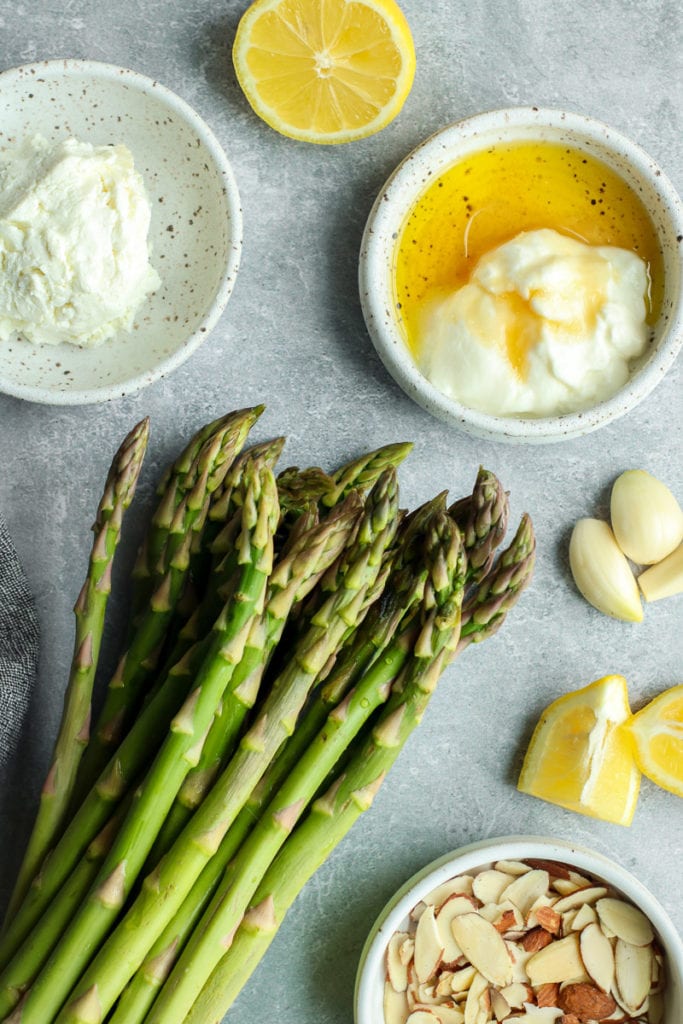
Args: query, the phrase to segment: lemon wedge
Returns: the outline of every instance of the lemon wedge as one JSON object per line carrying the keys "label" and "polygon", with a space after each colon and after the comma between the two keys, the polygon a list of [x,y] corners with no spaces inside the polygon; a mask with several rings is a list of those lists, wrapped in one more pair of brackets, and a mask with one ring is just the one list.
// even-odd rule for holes
{"label": "lemon wedge", "polygon": [[342,143],[368,136],[385,127],[399,112],[411,88],[415,69],[414,45],[408,23],[394,0],[256,0],[246,11],[239,24],[233,47],[233,60],[239,82],[253,110],[274,129],[287,136],[312,143]]}
{"label": "lemon wedge", "polygon": [[641,771],[658,785],[678,795],[683,797],[683,685],[678,685],[663,692],[629,720],[626,727],[633,738],[636,760]]}
{"label": "lemon wedge", "polygon": [[622,726],[631,716],[626,681],[622,675],[609,675],[579,690],[559,698],[544,711],[537,725],[526,753],[518,784],[520,791],[583,814],[624,825],[631,824],[639,792],[640,773],[635,762],[630,732]]}

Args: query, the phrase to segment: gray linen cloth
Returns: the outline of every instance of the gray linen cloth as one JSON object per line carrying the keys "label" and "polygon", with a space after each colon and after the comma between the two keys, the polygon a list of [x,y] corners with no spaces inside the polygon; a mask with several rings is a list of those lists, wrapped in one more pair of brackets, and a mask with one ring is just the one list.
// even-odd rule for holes
{"label": "gray linen cloth", "polygon": [[28,706],[36,673],[39,651],[39,631],[35,606],[26,577],[4,522],[0,516],[0,770],[8,763],[14,754]]}

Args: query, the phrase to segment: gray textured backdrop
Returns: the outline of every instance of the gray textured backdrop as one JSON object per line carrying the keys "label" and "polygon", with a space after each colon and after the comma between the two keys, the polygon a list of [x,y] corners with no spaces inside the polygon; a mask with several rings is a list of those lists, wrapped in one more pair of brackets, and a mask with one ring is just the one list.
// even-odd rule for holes
{"label": "gray textured backdrop", "polygon": [[[568,813],[516,793],[513,786],[532,723],[551,698],[615,670],[626,674],[635,706],[683,677],[683,597],[649,607],[643,625],[622,625],[599,616],[579,598],[569,579],[565,550],[572,522],[581,515],[606,512],[610,482],[625,467],[645,467],[668,482],[682,500],[680,361],[657,391],[627,418],[587,438],[547,448],[512,448],[476,441],[438,424],[408,400],[382,369],[364,329],[356,288],[357,256],[363,224],[378,188],[398,161],[426,135],[453,120],[487,109],[531,102],[595,115],[635,139],[656,158],[681,190],[683,183],[681,135],[681,12],[676,0],[507,0],[402,2],[415,37],[418,67],[414,88],[399,119],[372,139],[339,148],[312,147],[281,138],[254,117],[236,86],[228,53],[244,2],[197,0],[0,1],[0,67],[55,57],[84,57],[125,65],[157,78],[191,103],[213,128],[232,161],[243,199],[246,244],[236,289],[223,319],[200,351],[178,372],[133,398],[98,407],[59,410],[0,397],[0,503],[37,598],[43,634],[41,674],[14,784],[3,788],[0,833],[6,871],[16,862],[49,753],[71,650],[73,604],[85,566],[88,530],[111,453],[126,430],[145,413],[152,416],[153,440],[119,570],[129,566],[158,471],[194,427],[226,409],[264,400],[268,406],[257,436],[288,434],[287,463],[330,465],[386,440],[412,438],[417,447],[401,474],[405,500],[412,505],[447,485],[456,494],[468,491],[480,461],[499,473],[512,493],[513,512],[531,512],[541,544],[535,585],[502,635],[449,670],[424,721],[366,817],[311,883],[229,1018],[239,1024],[275,1016],[284,1024],[340,1024],[350,1018],[354,971],[365,934],[391,891],[425,862],[469,840],[518,832],[560,836],[601,850],[634,871],[665,904],[679,928],[683,927],[683,817],[681,801],[645,782],[634,823],[628,830]],[[108,650],[114,646],[123,608],[117,605]]]}

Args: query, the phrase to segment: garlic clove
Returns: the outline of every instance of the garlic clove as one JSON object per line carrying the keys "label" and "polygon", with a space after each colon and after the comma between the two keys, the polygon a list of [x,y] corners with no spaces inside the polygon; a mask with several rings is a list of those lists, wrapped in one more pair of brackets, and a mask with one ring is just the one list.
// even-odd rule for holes
{"label": "garlic clove", "polygon": [[649,602],[676,595],[683,592],[683,543],[670,554],[660,562],[648,569],[638,577],[638,583],[645,599]]}
{"label": "garlic clove", "polygon": [[636,622],[642,621],[643,612],[637,584],[626,559],[618,545],[608,524],[600,520],[585,518],[577,522],[572,533],[569,548],[570,568],[577,587],[586,600],[601,612],[617,619]]}
{"label": "garlic clove", "polygon": [[683,511],[678,502],[667,486],[645,470],[628,470],[619,476],[612,489],[610,511],[614,536],[623,553],[634,562],[643,565],[649,565],[660,561],[673,551],[683,540]]}

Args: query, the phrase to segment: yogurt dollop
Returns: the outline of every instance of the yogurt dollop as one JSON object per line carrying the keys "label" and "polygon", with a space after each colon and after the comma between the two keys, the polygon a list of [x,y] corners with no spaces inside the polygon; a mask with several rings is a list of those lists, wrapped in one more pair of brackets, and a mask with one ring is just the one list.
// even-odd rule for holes
{"label": "yogurt dollop", "polygon": [[429,299],[422,310],[416,355],[420,369],[441,392],[476,410],[495,415],[539,417],[579,411],[611,396],[629,379],[632,361],[643,354],[648,342],[646,303],[649,282],[646,263],[633,252],[612,246],[591,246],[550,228],[524,232],[481,257],[467,283],[454,292]]}
{"label": "yogurt dollop", "polygon": [[151,215],[143,180],[135,169],[132,154],[124,145],[95,147],[71,138],[52,146],[38,135],[0,161],[0,341],[16,333],[34,343],[56,345],[64,342],[87,347],[99,345],[121,330],[130,330],[139,305],[162,283],[149,261],[148,233]]}

